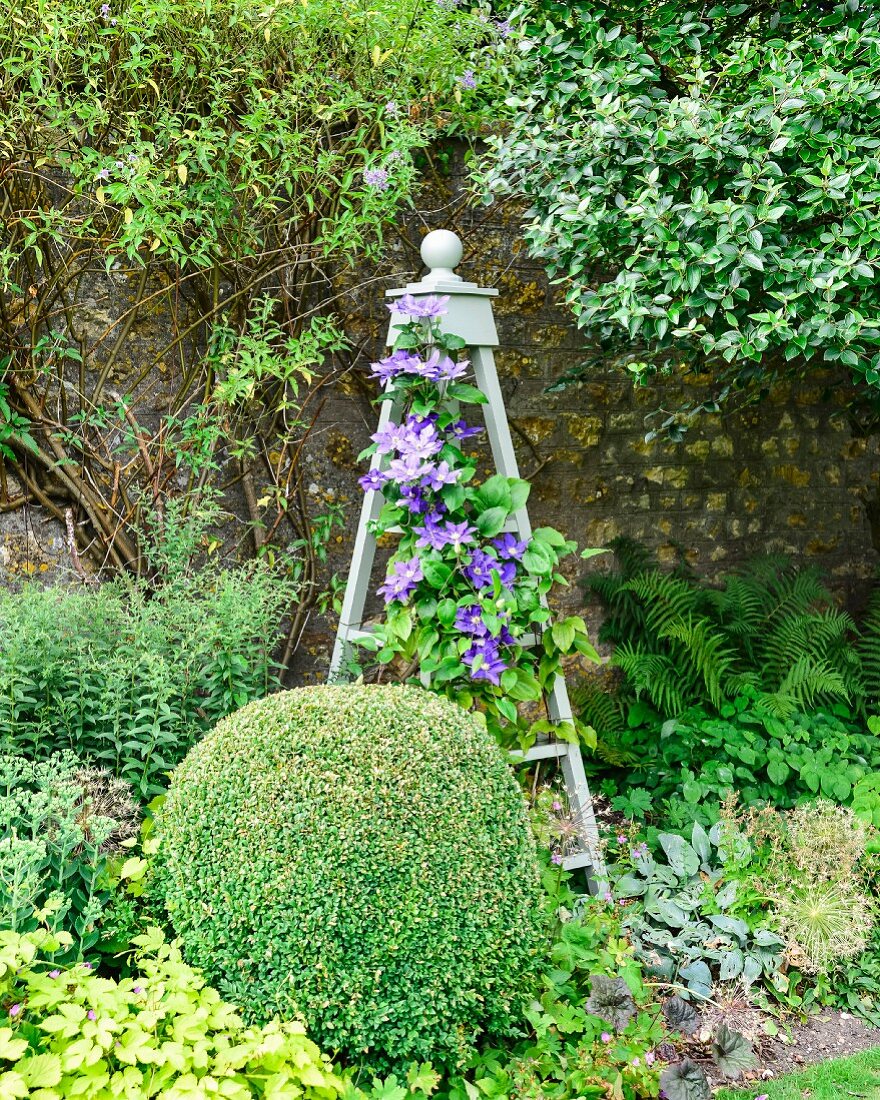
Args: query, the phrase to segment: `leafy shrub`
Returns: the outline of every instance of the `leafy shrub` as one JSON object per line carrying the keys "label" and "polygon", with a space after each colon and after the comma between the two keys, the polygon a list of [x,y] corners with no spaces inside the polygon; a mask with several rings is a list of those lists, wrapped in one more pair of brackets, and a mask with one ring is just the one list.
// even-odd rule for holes
{"label": "leafy shrub", "polygon": [[516,1023],[535,968],[540,903],[536,857],[521,792],[481,723],[457,705],[413,687],[309,687],[276,695],[223,720],[175,771],[161,821],[168,910],[190,958],[255,1019],[301,1012],[319,1042],[376,1066],[418,1058],[455,1059],[467,1053],[479,1031],[504,1034]]}
{"label": "leafy shrub", "polygon": [[880,329],[873,322],[878,307],[876,220],[866,209],[878,184],[876,91],[880,77],[880,18],[871,3],[817,5],[787,0],[769,6],[756,0],[702,7],[631,0],[540,1],[532,5],[524,50],[529,66],[519,77],[512,124],[497,141],[486,179],[487,200],[499,194],[522,195],[532,204],[526,242],[561,284],[576,316],[601,342],[601,355],[617,352],[642,383],[655,373],[677,374],[682,363],[714,377],[717,401],[750,385],[758,389],[818,361],[840,363],[873,391],[880,379]]}
{"label": "leafy shrub", "polygon": [[709,997],[714,980],[740,982],[749,985],[781,968],[783,940],[767,928],[754,928],[730,911],[737,899],[738,883],[726,877],[727,862],[747,863],[751,854],[747,840],[718,823],[708,833],[698,824],[694,824],[689,841],[678,834],[661,833],[657,839],[666,859],[655,858],[645,843],[638,845],[617,871],[613,887],[616,898],[633,899],[625,911],[624,926],[631,932],[637,952],[648,970],[668,981],[679,981],[700,997]]}
{"label": "leafy shrub", "polygon": [[99,977],[85,962],[62,970],[50,960],[70,944],[62,937],[40,932],[24,934],[0,930],[0,999],[9,1013],[0,1032],[0,1059],[5,1065],[0,1081],[5,1097],[32,1096],[50,1100],[79,1095],[95,1098],[220,1095],[236,1100],[253,1097],[280,1100],[297,1097],[331,1100],[342,1092],[343,1084],[298,1022],[273,1022],[263,1028],[246,1028],[238,1015],[200,975],[184,963],[176,946],[167,944],[154,928],[140,938],[139,970],[133,977],[117,982]]}
{"label": "leafy shrub", "polygon": [[718,718],[697,707],[662,725],[659,738],[652,726],[631,732],[629,743],[630,759],[638,762],[621,771],[613,783],[624,793],[613,799],[613,805],[634,817],[660,819],[677,828],[695,818],[705,825],[717,821],[719,804],[733,791],[744,806],[768,803],[779,808],[791,808],[801,798],[820,795],[845,804],[859,797],[859,805],[867,812],[876,771],[880,766],[880,740],[857,725],[822,709],[809,714],[795,713],[782,719],[767,711],[750,689],[732,702],[723,704]]}
{"label": "leafy shrub", "polygon": [[16,756],[0,755],[0,926],[19,932],[35,930],[40,924],[71,935],[77,958],[94,946],[100,938],[100,920],[121,877],[128,869],[119,857],[137,833],[138,813],[128,785],[105,772],[83,767],[73,756],[65,753],[34,764]]}
{"label": "leafy shrub", "polygon": [[270,655],[279,622],[291,595],[290,587],[260,565],[234,570],[204,571],[151,593],[143,584],[116,582],[94,589],[25,589],[18,593],[0,592],[0,744],[36,760],[65,748],[127,780],[145,800],[164,788],[165,776],[198,738],[221,717],[268,692],[277,683]]}
{"label": "leafy shrub", "polygon": [[[107,4],[57,0],[47,36],[42,0],[20,0],[15,19],[0,20],[0,146],[27,149],[0,181],[5,220],[0,260],[0,434],[5,460],[24,488],[13,503],[37,496],[63,523],[65,503],[76,511],[72,534],[97,568],[142,565],[144,515],[185,518],[190,505],[213,500],[228,484],[232,462],[245,494],[255,543],[279,549],[300,542],[310,580],[322,545],[313,536],[304,490],[311,476],[298,458],[313,410],[305,411],[307,384],[317,370],[329,373],[341,326],[330,317],[343,295],[331,279],[365,253],[375,254],[419,182],[415,159],[440,131],[481,122],[480,97],[492,99],[495,48],[503,34],[478,6],[403,0],[313,0],[267,5],[261,0],[111,0]],[[127,337],[135,318],[159,309],[158,346],[133,362]],[[168,415],[160,419],[141,409],[144,381],[161,390]],[[109,313],[106,331],[87,334],[92,297]],[[474,93],[463,82],[468,69],[480,70],[479,87]]]}
{"label": "leafy shrub", "polygon": [[[860,703],[865,694],[860,656],[854,644],[855,625],[849,615],[836,609],[816,570],[794,568],[782,557],[759,558],[721,579],[719,588],[680,570],[670,575],[659,570],[645,550],[623,539],[613,544],[620,570],[589,577],[586,588],[598,596],[607,612],[598,639],[615,644],[612,663],[623,672],[629,694],[648,700],[663,718],[673,718],[694,704],[716,709],[749,687],[763,708],[781,718],[796,712],[848,698]],[[584,716],[601,734],[603,715],[586,712]]]}

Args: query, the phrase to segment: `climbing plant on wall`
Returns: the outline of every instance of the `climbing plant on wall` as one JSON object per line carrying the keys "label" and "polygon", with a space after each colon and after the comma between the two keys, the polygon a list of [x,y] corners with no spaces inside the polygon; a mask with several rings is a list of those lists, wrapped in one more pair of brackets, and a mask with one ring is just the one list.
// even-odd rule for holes
{"label": "climbing plant on wall", "polygon": [[[794,0],[772,5],[761,3],[707,4],[532,0],[526,7],[529,74],[511,99],[512,125],[495,143],[483,177],[486,196],[514,192],[532,203],[527,242],[564,290],[579,324],[600,340],[603,355],[618,354],[640,384],[655,374],[705,371],[714,383],[711,407],[737,389],[760,393],[782,377],[817,364],[837,366],[877,405],[880,382],[878,195],[880,189],[880,15],[870,3]],[[680,415],[664,425],[675,433],[683,426]]]}
{"label": "climbing plant on wall", "polygon": [[[68,524],[73,547],[95,565],[149,571],[144,541],[160,545],[158,569],[169,560],[168,538],[193,518],[216,519],[223,491],[237,484],[249,509],[255,549],[294,547],[305,572],[326,541],[326,526],[309,524],[299,456],[320,401],[328,355],[348,363],[340,325],[339,268],[375,251],[418,179],[415,157],[441,129],[472,130],[492,92],[492,66],[475,69],[505,38],[490,9],[406,0],[325,0],[269,5],[252,0],[111,0],[106,2],[24,0],[0,26],[0,480],[0,508],[37,502]],[[134,355],[132,339],[157,317],[146,346]]]}

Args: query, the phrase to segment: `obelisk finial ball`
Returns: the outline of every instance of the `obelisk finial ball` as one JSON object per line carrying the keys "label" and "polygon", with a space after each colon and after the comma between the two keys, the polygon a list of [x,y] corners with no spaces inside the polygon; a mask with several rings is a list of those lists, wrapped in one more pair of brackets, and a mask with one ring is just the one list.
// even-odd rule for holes
{"label": "obelisk finial ball", "polygon": [[454,233],[448,230],[439,229],[428,233],[422,241],[420,252],[423,261],[430,271],[440,270],[451,273],[461,260],[463,253],[463,247],[460,238]]}

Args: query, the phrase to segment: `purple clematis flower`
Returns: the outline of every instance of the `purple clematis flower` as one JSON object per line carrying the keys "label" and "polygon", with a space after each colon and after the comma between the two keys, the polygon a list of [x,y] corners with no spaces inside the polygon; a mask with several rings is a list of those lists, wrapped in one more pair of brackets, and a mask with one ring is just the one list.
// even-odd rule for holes
{"label": "purple clematis flower", "polygon": [[443,460],[435,467],[430,468],[424,472],[422,483],[423,487],[431,489],[436,492],[443,488],[443,486],[456,484],[461,475],[461,471],[450,468],[448,462]]}
{"label": "purple clematis flower", "polygon": [[500,686],[500,676],[509,666],[500,658],[498,650],[498,641],[490,637],[476,638],[473,645],[462,655],[462,660],[471,670],[471,678],[475,680],[486,680],[496,686]]}
{"label": "purple clematis flower", "polygon": [[378,590],[378,594],[383,595],[386,605],[396,600],[406,603],[419,581],[423,580],[423,573],[421,563],[417,555],[410,560],[394,562],[393,572],[386,577],[386,581]]}
{"label": "purple clematis flower", "polygon": [[424,525],[413,527],[413,532],[419,536],[416,543],[417,548],[429,548],[437,550],[441,550],[449,543],[445,530],[439,527],[434,516],[428,515],[425,519]]}
{"label": "purple clematis flower", "polygon": [[479,427],[469,427],[464,420],[459,420],[449,425],[449,430],[453,436],[458,439],[466,439],[477,435],[483,432],[485,428]]}
{"label": "purple clematis flower", "polygon": [[389,356],[377,362],[371,364],[371,371],[374,376],[384,383],[402,374],[418,374],[422,366],[420,358],[404,349],[398,349]]}
{"label": "purple clematis flower", "polygon": [[393,313],[405,314],[416,319],[434,319],[446,313],[446,306],[449,300],[448,296],[431,295],[424,298],[417,298],[410,294],[405,294],[395,302],[388,304],[388,309]]}
{"label": "purple clematis flower", "polygon": [[423,461],[420,455],[407,453],[389,463],[388,472],[390,478],[399,483],[410,483],[420,481],[424,484],[434,471],[433,463]]}
{"label": "purple clematis flower", "polygon": [[465,545],[474,541],[476,533],[476,528],[468,524],[467,521],[463,521],[457,524],[447,522],[445,529],[445,534],[447,539],[447,543],[457,552]]}
{"label": "purple clematis flower", "polygon": [[456,380],[465,374],[469,365],[469,361],[454,362],[449,356],[438,349],[434,348],[418,372],[427,379],[436,383]]}
{"label": "purple clematis flower", "polygon": [[482,617],[482,608],[478,603],[457,609],[454,626],[458,631],[469,636],[482,637],[487,635],[488,631]]}
{"label": "purple clematis flower", "polygon": [[[426,499],[422,490],[419,486],[405,485],[400,488],[401,499],[411,514],[421,515],[429,512],[433,509],[431,503]],[[439,502],[433,506],[435,507],[439,506]]]}
{"label": "purple clematis flower", "polygon": [[502,584],[507,587],[511,587],[516,575],[516,566],[511,562],[502,562],[493,556],[477,548],[472,554],[470,562],[463,571],[475,588],[480,589],[491,586],[493,582],[492,573],[497,572]]}
{"label": "purple clematis flower", "polygon": [[509,532],[505,532],[504,534],[493,540],[492,544],[498,552],[499,556],[502,560],[513,560],[517,561],[521,560],[527,549],[527,543],[522,541],[517,540],[513,534]]}
{"label": "purple clematis flower", "polygon": [[386,483],[388,479],[387,474],[377,468],[372,468],[364,475],[359,479],[359,484],[365,492],[372,491],[380,491]]}

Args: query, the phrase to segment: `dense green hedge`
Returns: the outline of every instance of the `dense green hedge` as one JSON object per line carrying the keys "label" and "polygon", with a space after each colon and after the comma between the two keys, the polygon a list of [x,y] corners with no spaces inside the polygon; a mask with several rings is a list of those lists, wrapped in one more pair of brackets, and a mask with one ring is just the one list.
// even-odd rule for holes
{"label": "dense green hedge", "polygon": [[391,686],[301,688],[254,703],[225,720],[190,753],[174,774],[163,818],[167,905],[190,958],[256,1021],[301,1012],[317,1042],[378,1068],[413,1059],[454,1060],[466,1053],[479,1033],[505,1034],[517,1021],[533,975],[540,908],[536,856],[522,796],[498,749],[476,718],[452,703],[415,688]]}

